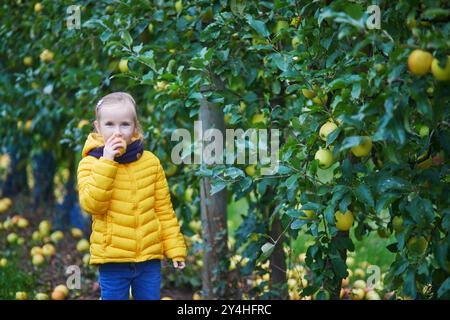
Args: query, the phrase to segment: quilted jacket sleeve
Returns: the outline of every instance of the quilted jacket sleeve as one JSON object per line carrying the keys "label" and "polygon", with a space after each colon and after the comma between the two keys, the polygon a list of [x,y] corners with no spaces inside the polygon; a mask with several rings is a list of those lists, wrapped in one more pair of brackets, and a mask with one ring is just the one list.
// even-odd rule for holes
{"label": "quilted jacket sleeve", "polygon": [[95,215],[101,215],[106,213],[109,207],[111,197],[113,192],[112,188],[118,167],[118,162],[103,157],[97,158],[91,156],[87,156],[80,161],[77,172],[77,181],[80,205],[85,212]]}
{"label": "quilted jacket sleeve", "polygon": [[166,257],[175,261],[184,261],[186,254],[186,246],[183,234],[181,233],[179,224],[175,213],[172,206],[167,180],[161,164],[159,165],[155,189],[155,210],[161,224],[164,253]]}

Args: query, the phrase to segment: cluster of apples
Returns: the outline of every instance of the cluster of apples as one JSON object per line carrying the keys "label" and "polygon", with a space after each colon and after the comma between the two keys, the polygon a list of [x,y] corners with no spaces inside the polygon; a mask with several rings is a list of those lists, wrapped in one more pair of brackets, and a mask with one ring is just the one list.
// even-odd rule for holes
{"label": "cluster of apples", "polygon": [[436,80],[441,81],[450,81],[450,56],[447,56],[447,58],[445,66],[441,67],[438,59],[433,57],[431,53],[425,50],[419,49],[414,49],[410,54],[407,62],[410,72],[418,76],[422,76],[426,74],[431,70],[431,72]]}
{"label": "cluster of apples", "polygon": [[[17,227],[21,229],[24,229],[28,227],[29,223],[27,219],[20,216],[21,215],[16,215],[11,218],[7,218],[3,223],[0,223],[0,229],[9,230],[14,228]],[[24,238],[19,236],[16,232],[11,232],[6,236],[7,243],[11,244],[15,244],[22,245],[26,242]]]}
{"label": "cluster of apples", "polygon": [[[52,301],[53,300],[62,300],[66,299],[69,294],[69,290],[66,285],[60,284],[55,287],[52,292],[50,296],[47,293],[39,292],[35,294],[34,300],[49,300],[51,296]],[[21,291],[17,292],[16,293],[16,300],[27,300],[28,296],[27,292]]]}
{"label": "cluster of apples", "polygon": [[380,291],[383,290],[383,282],[385,274],[381,274],[381,278],[379,282],[372,286],[372,285],[366,282],[366,273],[364,270],[368,268],[371,265],[366,261],[361,262],[358,267],[355,268],[355,252],[349,252],[346,262],[348,269],[349,276],[342,280],[342,287],[340,293],[340,299],[363,300],[381,300]]}
{"label": "cluster of apples", "polygon": [[[315,158],[318,162],[319,167],[322,169],[328,169],[335,161],[333,154],[333,148],[332,146],[329,148],[321,148],[315,153]],[[352,153],[355,157],[365,157],[370,155],[372,148],[372,139],[367,136],[362,136],[359,145],[354,146],[350,149]],[[333,132],[338,128],[338,124],[335,121],[331,120],[321,126],[319,132],[319,136],[322,140],[326,142],[329,135]]]}

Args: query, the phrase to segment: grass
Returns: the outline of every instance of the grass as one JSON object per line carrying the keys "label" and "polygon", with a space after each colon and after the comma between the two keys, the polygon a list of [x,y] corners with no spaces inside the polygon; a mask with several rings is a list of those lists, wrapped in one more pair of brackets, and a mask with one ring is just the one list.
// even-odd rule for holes
{"label": "grass", "polygon": [[[6,258],[8,261],[6,266],[0,268],[0,300],[11,300],[15,299],[16,292],[23,291],[28,293],[33,292],[36,287],[36,275],[32,273],[25,270],[21,269],[20,265],[21,265],[17,254],[13,254],[13,252],[8,250],[9,251],[4,250],[5,254],[3,254],[0,258]],[[16,250],[19,251],[18,247]]]}

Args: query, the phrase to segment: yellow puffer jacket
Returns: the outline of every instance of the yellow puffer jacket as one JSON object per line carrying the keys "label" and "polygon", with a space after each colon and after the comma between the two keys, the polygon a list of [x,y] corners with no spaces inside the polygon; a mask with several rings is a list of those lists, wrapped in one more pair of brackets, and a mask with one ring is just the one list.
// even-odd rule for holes
{"label": "yellow puffer jacket", "polygon": [[180,226],[172,206],[167,181],[162,167],[158,158],[149,151],[145,150],[138,160],[128,163],[120,163],[103,157],[97,158],[87,154],[90,150],[105,144],[103,137],[96,133],[90,133],[82,151],[82,158],[79,164],[77,173],[79,198],[82,209],[93,216],[92,233],[90,239],[90,264],[99,264],[109,262],[140,262],[152,259],[163,259],[164,256],[175,261],[184,261],[186,254],[186,248],[184,237],[180,231]]}

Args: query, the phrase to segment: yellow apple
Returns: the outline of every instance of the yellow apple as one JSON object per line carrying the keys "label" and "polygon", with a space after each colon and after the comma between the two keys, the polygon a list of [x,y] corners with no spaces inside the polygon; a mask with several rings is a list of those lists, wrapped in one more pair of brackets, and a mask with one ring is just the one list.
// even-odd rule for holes
{"label": "yellow apple", "polygon": [[412,51],[408,58],[408,67],[410,71],[411,72],[416,75],[423,75],[427,73],[430,69],[433,59],[432,55],[428,52],[423,50],[417,49]]}
{"label": "yellow apple", "polygon": [[330,167],[333,163],[333,155],[331,151],[327,149],[319,149],[315,154],[315,159],[319,161],[319,167],[322,169],[326,169]]}
{"label": "yellow apple", "polygon": [[84,239],[82,239],[77,243],[76,250],[80,252],[87,252],[89,249],[89,244],[88,240]]}
{"label": "yellow apple", "polygon": [[59,291],[53,291],[51,295],[52,300],[64,300],[65,298],[65,296],[63,292]]}
{"label": "yellow apple", "polygon": [[48,300],[49,298],[48,294],[44,293],[38,293],[35,295],[35,299],[38,300]]}
{"label": "yellow apple", "polygon": [[326,122],[325,124],[321,126],[319,133],[320,138],[324,141],[327,141],[327,138],[330,133],[337,129],[337,125],[333,122]]}
{"label": "yellow apple", "polygon": [[32,264],[36,266],[38,266],[44,263],[45,259],[43,255],[41,254],[37,254],[32,257]]}
{"label": "yellow apple", "polygon": [[187,203],[191,203],[193,199],[192,200],[192,196],[194,192],[194,190],[190,187],[188,187],[185,191],[184,195],[184,199]]}
{"label": "yellow apple", "polygon": [[51,228],[51,224],[48,220],[44,220],[42,221],[41,221],[38,228],[39,228],[39,231],[42,236],[48,236],[50,234]]}
{"label": "yellow apple", "polygon": [[351,227],[352,226],[354,221],[354,217],[351,211],[349,210],[348,210],[344,213],[342,213],[339,209],[335,214],[336,224],[336,228],[341,231],[348,231]]}
{"label": "yellow apple", "polygon": [[78,228],[72,228],[71,231],[72,236],[75,238],[82,238],[83,234],[82,230]]}
{"label": "yellow apple", "polygon": [[51,244],[45,244],[42,248],[42,254],[47,257],[49,257],[55,255],[56,251],[55,247]]}
{"label": "yellow apple", "polygon": [[16,233],[11,233],[9,234],[8,234],[7,238],[7,242],[11,244],[16,243],[18,239],[18,237]]}
{"label": "yellow apple", "polygon": [[23,229],[28,227],[29,223],[27,219],[23,218],[20,218],[18,222],[17,221],[17,225],[18,227]]}
{"label": "yellow apple", "polygon": [[119,63],[119,70],[123,73],[125,73],[129,71],[128,64],[128,60],[126,59],[121,59]]}
{"label": "yellow apple", "polygon": [[361,144],[353,147],[351,148],[351,152],[357,157],[362,157],[367,156],[370,154],[372,147],[372,140],[370,137],[364,136]]}
{"label": "yellow apple", "polygon": [[36,246],[34,247],[30,250],[30,254],[33,256],[37,254],[41,254],[42,256],[43,252],[43,249],[40,247]]}
{"label": "yellow apple", "polygon": [[32,66],[33,62],[33,60],[31,56],[26,56],[25,58],[24,56],[23,62],[25,66]]}
{"label": "yellow apple", "polygon": [[53,291],[58,291],[63,293],[64,297],[67,297],[69,293],[69,289],[65,285],[61,284],[55,287]]}
{"label": "yellow apple", "polygon": [[48,62],[52,61],[54,57],[54,53],[51,51],[47,49],[45,49],[41,52],[40,56],[40,60],[44,62]]}
{"label": "yellow apple", "polygon": [[431,66],[431,71],[435,79],[439,81],[446,81],[450,80],[450,56],[447,56],[447,60],[444,68],[439,67],[439,60],[437,59],[433,59]]}
{"label": "yellow apple", "polygon": [[53,232],[50,236],[51,240],[56,243],[60,241],[62,238],[63,240],[64,235],[62,231],[57,231]]}
{"label": "yellow apple", "polygon": [[36,241],[40,240],[42,236],[41,235],[39,231],[34,231],[32,234],[32,240]]}
{"label": "yellow apple", "polygon": [[249,165],[251,166],[247,166],[245,169],[246,174],[251,177],[255,175],[256,171],[255,165]]}
{"label": "yellow apple", "polygon": [[90,261],[90,255],[91,254],[87,253],[86,254],[85,253],[83,257],[82,261],[83,259],[83,263],[85,266],[89,265]]}
{"label": "yellow apple", "polygon": [[195,300],[202,300],[201,295],[200,294],[196,292],[196,293],[193,294],[192,299]]}
{"label": "yellow apple", "polygon": [[16,292],[16,300],[27,300],[27,296],[28,297],[26,292]]}
{"label": "yellow apple", "polygon": [[41,3],[37,2],[38,3],[35,3],[34,7],[34,11],[37,13],[41,12],[43,8],[43,5]]}
{"label": "yellow apple", "polygon": [[371,290],[366,293],[365,298],[367,300],[381,300],[381,298],[378,293],[374,290]]}
{"label": "yellow apple", "polygon": [[8,260],[6,258],[2,258],[1,260],[0,258],[0,267],[6,267],[8,263]]}
{"label": "yellow apple", "polygon": [[365,278],[365,273],[363,269],[361,268],[356,268],[354,271],[354,276],[358,278]]}

